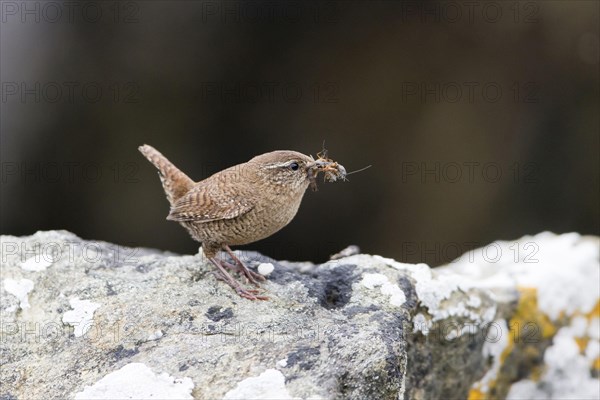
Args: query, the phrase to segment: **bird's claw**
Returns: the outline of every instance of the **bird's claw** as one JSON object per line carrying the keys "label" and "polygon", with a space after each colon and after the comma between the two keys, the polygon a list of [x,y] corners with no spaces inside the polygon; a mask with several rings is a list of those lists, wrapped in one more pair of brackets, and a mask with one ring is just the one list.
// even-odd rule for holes
{"label": "bird's claw", "polygon": [[223,263],[228,267],[242,274],[246,280],[246,283],[250,282],[256,286],[260,287],[259,281],[265,281],[266,279],[265,277],[253,271],[246,266],[235,254],[228,246],[224,246],[224,248],[227,252],[236,265],[236,266],[230,264],[226,262]]}
{"label": "bird's claw", "polygon": [[260,291],[255,289],[245,289],[241,287],[237,287],[236,292],[242,297],[246,298],[250,300],[269,300],[269,298],[265,296],[257,295]]}
{"label": "bird's claw", "polygon": [[[234,289],[239,296],[251,300],[269,300],[269,298],[258,294],[262,292],[258,289],[246,289],[224,269],[227,268],[241,272],[248,282],[247,275],[244,273],[243,264],[236,266],[230,264],[226,262],[217,260],[212,257],[211,261],[219,270],[213,272],[217,280],[223,281]],[[247,271],[252,272],[252,271],[246,269]],[[254,283],[258,286],[258,283]]]}

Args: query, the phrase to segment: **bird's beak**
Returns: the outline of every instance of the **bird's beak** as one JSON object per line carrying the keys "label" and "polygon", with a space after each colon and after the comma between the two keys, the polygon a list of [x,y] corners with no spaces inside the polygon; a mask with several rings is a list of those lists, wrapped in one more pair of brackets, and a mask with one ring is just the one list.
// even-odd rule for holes
{"label": "bird's beak", "polygon": [[322,159],[319,159],[307,164],[307,169],[316,169],[314,168],[320,169],[330,165],[334,163],[331,161],[326,160]]}

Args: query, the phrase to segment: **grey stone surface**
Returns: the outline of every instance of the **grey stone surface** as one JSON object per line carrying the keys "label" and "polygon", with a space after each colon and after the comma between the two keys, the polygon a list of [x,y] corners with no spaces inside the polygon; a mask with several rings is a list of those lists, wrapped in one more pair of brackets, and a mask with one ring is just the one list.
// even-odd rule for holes
{"label": "grey stone surface", "polygon": [[[85,241],[66,231],[48,231],[25,237],[2,236],[1,369],[0,398],[96,398],[94,393],[104,393],[106,398],[126,395],[116,391],[122,367],[131,381],[156,381],[156,385],[131,386],[136,394],[161,393],[162,398],[298,398],[381,399],[506,397],[513,382],[522,381],[516,393],[535,393],[543,379],[534,369],[544,364],[544,352],[559,329],[573,325],[573,318],[549,319],[549,334],[533,344],[538,354],[517,356],[524,348],[506,341],[511,332],[505,328],[518,317],[527,320],[527,312],[537,313],[538,309],[525,309],[518,284],[502,282],[501,276],[490,282],[466,268],[470,265],[459,262],[435,271],[424,265],[409,265],[376,256],[356,255],[318,265],[275,261],[256,253],[240,254],[252,266],[269,261],[276,266],[265,285],[270,301],[250,301],[241,298],[211,274],[212,268],[200,255],[184,256],[147,249],[130,249],[103,242]],[[585,330],[576,334],[591,339],[594,315],[590,314]],[[597,269],[598,258],[586,255],[579,263]],[[592,364],[581,370],[593,375],[594,349],[590,349]],[[594,376],[581,376],[588,385],[594,382]],[[575,311],[589,314],[586,303]],[[476,260],[474,271],[482,271],[481,260]]]}

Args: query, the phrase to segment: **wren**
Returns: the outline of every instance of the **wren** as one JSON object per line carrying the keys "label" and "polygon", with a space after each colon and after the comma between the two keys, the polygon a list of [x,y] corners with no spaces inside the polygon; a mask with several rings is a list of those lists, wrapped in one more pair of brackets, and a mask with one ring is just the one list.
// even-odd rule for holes
{"label": "wren", "polygon": [[[229,246],[248,244],[269,237],[287,225],[296,215],[306,189],[310,186],[316,191],[316,176],[323,171],[326,181],[345,180],[346,172],[343,166],[321,155],[316,159],[295,151],[275,151],[259,155],[246,162],[223,170],[199,182],[195,182],[171,163],[166,157],[149,145],[142,145],[139,150],[158,170],[163,187],[171,207],[167,220],[177,221],[186,228],[194,240],[200,242],[204,254],[217,269],[215,276],[230,286],[242,297],[252,300],[266,300],[259,290],[246,288],[227,271],[239,272],[247,281],[258,287],[265,277],[251,270],[234,254]],[[234,265],[217,257],[219,250],[225,250],[233,260]]]}

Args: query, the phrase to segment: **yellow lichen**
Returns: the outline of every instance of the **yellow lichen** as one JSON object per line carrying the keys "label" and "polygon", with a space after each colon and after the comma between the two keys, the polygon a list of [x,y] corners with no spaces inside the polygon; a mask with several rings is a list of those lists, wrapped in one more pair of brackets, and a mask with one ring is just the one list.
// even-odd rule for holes
{"label": "yellow lichen", "polygon": [[584,354],[586,349],[589,342],[589,338],[587,337],[575,337],[574,339],[578,346],[580,351],[580,354]]}
{"label": "yellow lichen", "polygon": [[592,310],[587,313],[584,313],[580,311],[575,311],[572,316],[578,316],[583,317],[590,321],[594,318],[600,318],[600,299],[599,299]]}
{"label": "yellow lichen", "polygon": [[486,394],[482,392],[479,388],[472,388],[469,392],[468,396],[468,400],[482,400],[486,399]]}
{"label": "yellow lichen", "polygon": [[[552,338],[558,329],[549,317],[538,308],[537,288],[523,287],[517,287],[520,295],[515,312],[509,321],[509,337],[505,348],[500,355],[500,367],[497,378],[488,383],[488,389],[484,392],[481,383],[476,383],[469,392],[468,400],[474,400],[487,399],[491,397],[491,393],[506,392],[510,386],[511,378],[501,376],[502,368],[509,356],[515,352],[515,347],[519,347],[518,352],[526,359],[534,359],[539,358],[539,350],[535,345],[542,340]],[[529,377],[534,380],[539,380],[544,368],[533,366]]]}
{"label": "yellow lichen", "polygon": [[538,308],[537,292],[537,288],[519,287],[520,297],[516,311],[510,321],[509,327],[511,331],[513,340],[518,342],[523,341],[526,343],[533,342],[540,338],[537,333],[541,333],[541,339],[547,339],[553,337],[557,329],[550,318]]}
{"label": "yellow lichen", "polygon": [[[578,316],[583,317],[588,320],[588,324],[590,324],[594,318],[600,318],[600,299],[591,311],[587,313],[575,312],[573,316]],[[586,349],[590,339],[588,336],[583,336],[581,337],[576,337],[574,338],[579,348],[581,354],[585,354]]]}
{"label": "yellow lichen", "polygon": [[594,308],[589,313],[585,314],[586,318],[589,320],[590,320],[595,317],[598,318],[600,318],[600,300],[598,300]]}
{"label": "yellow lichen", "polygon": [[530,374],[530,379],[535,382],[538,382],[541,378],[542,375],[545,370],[546,369],[542,366],[535,366],[531,369]]}
{"label": "yellow lichen", "polygon": [[[515,312],[508,322],[509,332],[509,338],[506,346],[500,356],[500,368],[495,379],[489,382],[485,390],[481,382],[475,383],[469,392],[468,400],[478,400],[489,399],[493,397],[501,397],[507,393],[514,377],[502,375],[503,367],[510,356],[514,363],[513,357],[517,357],[518,362],[527,362],[527,360],[539,360],[541,356],[540,352],[544,348],[539,346],[540,342],[551,339],[556,333],[559,326],[568,325],[574,316],[581,316],[586,318],[590,324],[594,318],[600,318],[600,299],[589,313],[576,312],[569,316],[562,310],[557,321],[552,321],[549,316],[542,312],[538,306],[537,289],[528,287],[517,287],[520,295]],[[544,365],[535,365],[529,365],[530,370],[528,378],[534,381],[539,381],[544,371]],[[582,354],[584,354],[590,340],[587,336],[574,338]],[[591,368],[600,372],[600,356],[593,361]]]}

